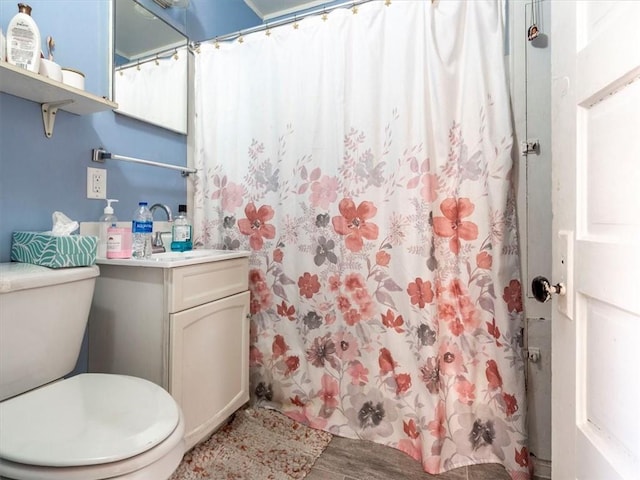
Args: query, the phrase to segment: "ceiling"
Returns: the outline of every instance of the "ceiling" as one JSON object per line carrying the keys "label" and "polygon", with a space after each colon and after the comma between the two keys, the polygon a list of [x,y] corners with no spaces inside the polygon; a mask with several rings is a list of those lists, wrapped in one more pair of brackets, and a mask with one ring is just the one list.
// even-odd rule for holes
{"label": "ceiling", "polygon": [[[149,56],[186,43],[185,37],[180,33],[133,0],[116,0],[115,17],[115,39],[116,53],[124,58],[132,60]],[[316,8],[320,5],[336,3],[336,0],[243,0],[261,19],[267,20],[305,10]]]}
{"label": "ceiling", "polygon": [[285,15],[298,11],[316,7],[322,4],[331,3],[326,0],[244,0],[245,3],[260,17],[264,20],[266,20]]}
{"label": "ceiling", "polygon": [[115,6],[115,50],[118,55],[130,60],[136,59],[160,52],[166,52],[167,49],[186,45],[187,41],[186,37],[143,7],[131,0],[117,0]]}

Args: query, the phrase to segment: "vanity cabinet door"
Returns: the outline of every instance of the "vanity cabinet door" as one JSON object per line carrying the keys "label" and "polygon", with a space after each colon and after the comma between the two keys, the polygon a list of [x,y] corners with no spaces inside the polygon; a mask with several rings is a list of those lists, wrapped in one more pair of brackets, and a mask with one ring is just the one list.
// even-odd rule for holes
{"label": "vanity cabinet door", "polygon": [[187,449],[204,439],[236,410],[249,400],[249,291],[241,293],[170,315],[170,359],[169,391],[182,408],[186,423],[185,440]]}

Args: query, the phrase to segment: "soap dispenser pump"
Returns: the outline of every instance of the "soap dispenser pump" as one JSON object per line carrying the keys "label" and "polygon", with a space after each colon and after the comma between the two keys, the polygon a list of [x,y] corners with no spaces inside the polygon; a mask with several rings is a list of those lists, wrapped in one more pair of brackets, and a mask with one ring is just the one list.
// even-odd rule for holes
{"label": "soap dispenser pump", "polygon": [[107,258],[107,251],[108,229],[113,223],[117,222],[117,218],[114,213],[114,210],[111,204],[119,201],[116,199],[106,199],[107,204],[104,209],[103,214],[99,220],[99,239],[96,256],[100,258]]}

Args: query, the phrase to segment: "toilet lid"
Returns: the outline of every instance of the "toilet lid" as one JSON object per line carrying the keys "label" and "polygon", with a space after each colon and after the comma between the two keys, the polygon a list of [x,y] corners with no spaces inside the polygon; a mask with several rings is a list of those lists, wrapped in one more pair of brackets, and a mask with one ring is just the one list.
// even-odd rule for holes
{"label": "toilet lid", "polygon": [[98,374],[81,374],[12,398],[0,403],[0,458],[19,463],[31,465],[63,467],[101,464],[125,459],[146,451],[160,443],[172,433],[179,421],[179,408],[171,396],[162,388],[148,381],[131,376]]}
{"label": "toilet lid", "polygon": [[13,262],[9,263],[0,263],[0,293],[7,293],[21,290],[73,282],[93,278],[98,276],[100,272],[99,267],[95,265],[82,267],[64,268],[54,269],[42,266],[26,263]]}

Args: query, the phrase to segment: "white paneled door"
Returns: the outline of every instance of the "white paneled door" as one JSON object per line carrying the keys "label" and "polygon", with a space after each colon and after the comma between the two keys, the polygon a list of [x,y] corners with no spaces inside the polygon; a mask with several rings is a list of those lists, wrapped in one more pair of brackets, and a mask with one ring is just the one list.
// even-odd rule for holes
{"label": "white paneled door", "polygon": [[576,479],[611,480],[640,478],[640,1],[561,1],[552,2],[552,127],[553,183],[553,280],[567,283],[567,295],[553,299],[553,478],[561,480]]}

